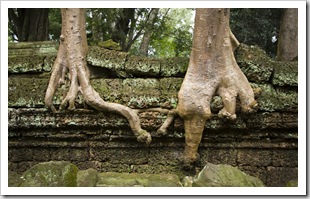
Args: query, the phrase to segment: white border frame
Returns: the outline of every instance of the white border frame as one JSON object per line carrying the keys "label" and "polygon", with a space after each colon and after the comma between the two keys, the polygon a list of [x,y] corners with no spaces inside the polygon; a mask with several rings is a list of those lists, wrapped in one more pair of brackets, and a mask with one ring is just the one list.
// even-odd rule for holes
{"label": "white border frame", "polygon": [[[74,1],[1,1],[1,195],[185,195],[266,195],[306,195],[306,98],[306,5],[306,1]],[[299,37],[298,46],[298,86],[298,161],[298,187],[293,187],[287,188],[283,187],[245,188],[206,187],[192,188],[187,187],[179,188],[141,188],[137,187],[133,188],[118,188],[114,187],[100,188],[85,188],[81,187],[73,188],[48,188],[38,187],[32,188],[8,187],[8,74],[8,34],[7,36],[8,28],[8,9],[13,7],[26,8],[40,8],[44,7],[49,8],[80,7],[89,8],[104,7],[108,8],[123,7],[136,7],[140,8],[149,7],[174,8],[213,7],[240,8],[298,8],[298,39]]]}

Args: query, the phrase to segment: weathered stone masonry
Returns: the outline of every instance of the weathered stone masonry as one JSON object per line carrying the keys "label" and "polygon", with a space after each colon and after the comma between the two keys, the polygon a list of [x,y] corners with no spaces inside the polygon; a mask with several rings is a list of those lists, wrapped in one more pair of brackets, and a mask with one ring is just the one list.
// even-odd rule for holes
{"label": "weathered stone masonry", "polygon": [[[184,133],[182,120],[178,117],[170,128],[169,135],[162,137],[156,135],[156,131],[164,121],[166,115],[153,112],[140,113],[142,127],[151,132],[153,139],[149,147],[137,142],[129,127],[127,120],[121,116],[83,108],[82,98],[77,99],[78,109],[74,111],[65,111],[61,113],[53,114],[45,108],[43,102],[51,68],[57,52],[57,45],[53,42],[23,43],[9,45],[9,94],[9,169],[21,173],[36,163],[54,160],[65,160],[73,162],[81,169],[94,168],[100,171],[133,172],[142,173],[174,173],[183,176],[178,162],[184,148]],[[213,118],[206,123],[204,135],[199,151],[202,161],[206,161],[216,164],[221,163],[236,166],[247,173],[260,178],[268,186],[285,186],[288,181],[297,179],[298,164],[298,131],[297,62],[276,62],[269,59],[264,52],[256,47],[241,45],[237,51],[236,58],[239,65],[253,86],[262,88],[262,92],[258,97],[259,109],[257,113],[246,115],[237,112],[237,121],[224,121],[216,116],[222,105],[220,98],[215,96],[212,104]],[[108,50],[98,47],[89,47],[88,62],[91,72],[92,84],[104,100],[120,103],[137,109],[155,107],[171,108],[177,105],[177,94],[183,79],[188,63],[188,58],[177,58],[155,59],[130,56],[126,53]],[[56,105],[60,103],[68,85],[64,85],[59,91],[54,101]]]}

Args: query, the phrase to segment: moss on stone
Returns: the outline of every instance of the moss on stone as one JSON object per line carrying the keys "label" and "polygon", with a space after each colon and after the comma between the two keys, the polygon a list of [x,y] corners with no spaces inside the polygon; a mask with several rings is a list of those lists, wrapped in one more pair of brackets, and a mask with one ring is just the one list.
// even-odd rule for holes
{"label": "moss on stone", "polygon": [[259,83],[267,82],[269,81],[273,71],[273,68],[271,62],[271,58],[269,58],[265,51],[264,51],[260,48],[257,46],[250,46],[243,44],[241,44],[238,48],[235,54],[237,62],[239,66],[242,71],[246,76],[249,81]]}
{"label": "moss on stone", "polygon": [[80,187],[95,187],[95,186],[97,183],[98,177],[98,173],[95,169],[91,168],[86,170],[80,171],[77,174],[77,186]]}
{"label": "moss on stone", "polygon": [[31,56],[36,55],[51,54],[56,55],[57,53],[58,47],[58,43],[54,41],[39,41],[35,42],[27,42],[9,43],[8,46],[8,50],[9,56]]}
{"label": "moss on stone", "polygon": [[298,180],[292,180],[288,182],[286,186],[289,187],[298,187]]}
{"label": "moss on stone", "polygon": [[160,76],[165,77],[184,77],[185,74],[187,70],[189,62],[189,59],[184,57],[176,57],[172,58],[167,58],[159,59],[161,67]]}
{"label": "moss on stone", "polygon": [[96,186],[105,187],[159,187],[178,187],[182,186],[181,183],[176,175],[170,174],[149,174],[127,173],[105,172],[107,173],[100,173],[98,182]]}
{"label": "moss on stone", "polygon": [[8,92],[9,106],[14,107],[40,107],[44,106],[44,101],[45,91],[47,87],[48,81],[49,80],[44,78],[26,77],[10,77],[8,80],[9,89]]}
{"label": "moss on stone", "polygon": [[115,42],[111,39],[108,40],[99,42],[98,45],[98,46],[109,49],[114,50],[120,51],[121,49],[121,45],[120,47],[119,43]]}
{"label": "moss on stone", "polygon": [[127,76],[125,72],[125,64],[127,57],[127,53],[110,50],[105,49],[98,46],[89,46],[89,49],[87,55],[87,63],[94,66],[102,67],[108,69],[109,69],[115,72],[121,77],[125,77]]}
{"label": "moss on stone", "polygon": [[8,174],[8,186],[11,187],[19,187],[22,182],[21,175],[15,172],[11,171],[9,171]]}
{"label": "moss on stone", "polygon": [[272,63],[274,70],[273,76],[271,81],[273,85],[282,86],[298,86],[298,62],[284,62],[278,61]]}
{"label": "moss on stone", "polygon": [[16,73],[37,72],[48,72],[50,71],[57,54],[58,46],[56,42],[52,42],[46,41],[48,42],[29,42],[9,43],[9,50],[8,69],[9,73]]}
{"label": "moss on stone", "polygon": [[143,76],[154,77],[158,77],[160,73],[160,63],[158,60],[158,59],[149,58],[137,56],[129,56],[126,62],[125,67],[125,71],[133,76]]}
{"label": "moss on stone", "polygon": [[8,72],[11,73],[15,73],[40,72],[44,72],[44,70],[50,70],[43,64],[45,64],[44,61],[46,57],[41,55],[39,56],[18,56],[10,57],[8,63]]}
{"label": "moss on stone", "polygon": [[298,109],[298,94],[297,90],[291,90],[279,87],[274,87],[273,85],[269,84],[257,84],[251,83],[252,87],[254,88],[258,87],[262,89],[262,93],[259,95],[257,99],[258,103],[258,108],[259,110],[272,112],[273,111],[297,111]]}
{"label": "moss on stone", "polygon": [[39,163],[23,173],[22,178],[23,181],[20,186],[25,187],[75,187],[77,184],[77,176],[78,168],[74,165],[69,162],[63,161],[53,161],[49,162]]}
{"label": "moss on stone", "polygon": [[235,167],[228,165],[221,164],[217,165],[211,164],[212,163],[207,163],[207,164],[193,181],[192,187],[197,187],[263,187],[265,186],[261,180],[255,177],[246,174]]}
{"label": "moss on stone", "polygon": [[93,79],[91,80],[91,84],[93,87],[100,95],[104,100],[108,102],[123,103],[122,96],[122,92],[121,92],[123,88],[122,80],[120,79],[105,79],[102,78],[98,79]]}
{"label": "moss on stone", "polygon": [[160,98],[160,105],[161,107],[170,109],[171,108],[176,108],[178,102],[178,98],[177,95],[183,81],[183,78],[179,78],[172,77],[168,78],[162,78],[158,81],[160,81],[160,89],[161,93]]}
{"label": "moss on stone", "polygon": [[161,93],[160,92],[159,80],[154,78],[150,78],[146,79],[138,78],[137,79],[133,78],[126,78],[122,83],[123,89],[121,93],[122,93],[122,100],[123,98],[125,104],[130,107],[133,108],[143,108],[159,106],[160,98]]}

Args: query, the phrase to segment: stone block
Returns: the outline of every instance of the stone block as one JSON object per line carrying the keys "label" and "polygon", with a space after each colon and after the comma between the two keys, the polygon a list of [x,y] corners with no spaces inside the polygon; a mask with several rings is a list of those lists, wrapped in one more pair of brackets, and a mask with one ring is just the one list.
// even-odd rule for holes
{"label": "stone block", "polygon": [[125,68],[125,64],[127,57],[128,54],[123,52],[116,51],[110,50],[105,49],[98,46],[90,46],[89,49],[87,56],[87,63],[90,65],[101,67],[107,69],[115,74],[120,77],[126,77]]}
{"label": "stone block", "polygon": [[240,149],[237,154],[237,161],[238,165],[243,166],[255,166],[259,167],[266,166],[270,166],[272,162],[272,152],[273,151],[264,149],[265,150],[259,149]]}
{"label": "stone block", "polygon": [[159,165],[170,166],[174,166],[178,165],[180,160],[181,160],[183,151],[184,150],[183,147],[175,148],[170,148],[166,147],[168,148],[153,148],[149,151],[148,160],[148,164],[151,165]]}
{"label": "stone block", "polygon": [[298,168],[277,167],[275,167],[269,166],[271,167],[267,167],[267,186],[272,187],[286,187],[288,182],[292,180],[297,180],[298,178]]}
{"label": "stone block", "polygon": [[50,153],[50,149],[46,148],[36,148],[28,147],[24,147],[22,148],[9,148],[8,153],[9,161],[16,162],[39,161],[37,162],[40,162],[49,161],[51,158]]}
{"label": "stone block", "polygon": [[88,149],[84,148],[74,148],[70,146],[70,143],[67,144],[71,147],[63,148],[51,148],[51,160],[59,161],[63,160],[70,161],[85,161],[89,160],[89,153]]}
{"label": "stone block", "polygon": [[125,69],[126,73],[133,77],[158,77],[160,73],[160,63],[158,59],[144,57],[138,56],[128,56],[128,59],[126,60]]}
{"label": "stone block", "polygon": [[291,89],[293,90],[282,88],[272,86],[274,85],[268,84],[255,84],[253,83],[251,84],[253,88],[257,88],[258,87],[262,89],[262,93],[257,97],[258,106],[258,110],[270,112],[277,111],[290,111],[297,112],[298,110],[298,94],[297,89]]}
{"label": "stone block", "polygon": [[273,62],[274,73],[273,74],[271,81],[273,85],[280,86],[298,86],[298,62],[290,62],[276,61],[278,62]]}
{"label": "stone block", "polygon": [[247,174],[258,178],[266,185],[267,185],[267,172],[266,167],[247,166],[238,166],[239,169]]}
{"label": "stone block", "polygon": [[160,62],[161,69],[160,71],[160,75],[163,77],[184,77],[188,67],[189,62],[189,58],[181,57],[175,57],[173,58],[164,58],[159,60]]}
{"label": "stone block", "polygon": [[98,179],[98,172],[94,169],[90,168],[90,169],[79,171],[78,170],[77,177],[77,187],[95,187],[96,184]]}
{"label": "stone block", "polygon": [[209,148],[207,149],[203,149],[199,150],[199,152],[202,164],[203,163],[210,162],[214,164],[227,164],[232,166],[236,166],[236,164],[237,150],[233,149],[226,148],[220,149],[214,149]]}
{"label": "stone block", "polygon": [[99,187],[181,187],[182,185],[177,176],[172,174],[147,174],[127,173],[123,173],[107,172],[105,173],[100,173],[99,176],[98,182],[96,186]]}
{"label": "stone block", "polygon": [[272,153],[272,166],[277,167],[289,167],[293,168],[294,167],[298,167],[298,152],[297,147],[294,151],[293,149],[287,150],[277,150]]}
{"label": "stone block", "polygon": [[52,162],[48,162],[40,163],[36,165],[24,172],[21,178],[22,178],[22,183],[19,185],[22,187],[75,187],[77,183],[77,176],[78,168],[74,165],[69,162],[63,161],[50,161]]}
{"label": "stone block", "polygon": [[265,186],[261,180],[255,177],[249,175],[239,170],[238,168],[223,164],[216,165],[209,163],[207,163],[197,176],[198,177],[194,178],[192,186],[195,187],[263,187]]}
{"label": "stone block", "polygon": [[235,55],[236,57],[237,62],[240,68],[250,82],[260,83],[267,82],[269,81],[273,71],[272,63],[271,65],[271,60],[266,53],[266,52],[257,46],[250,46],[243,44],[241,44],[236,51]]}

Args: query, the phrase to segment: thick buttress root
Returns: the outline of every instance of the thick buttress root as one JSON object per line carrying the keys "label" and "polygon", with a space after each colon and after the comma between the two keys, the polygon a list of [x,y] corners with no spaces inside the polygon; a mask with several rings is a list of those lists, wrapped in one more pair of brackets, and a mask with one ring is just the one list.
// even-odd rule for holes
{"label": "thick buttress root", "polygon": [[198,148],[202,138],[204,127],[206,120],[201,117],[197,116],[192,117],[184,119],[185,139],[185,148],[183,154],[183,163],[185,167],[189,167],[192,163],[197,161],[199,156],[198,152]]}
{"label": "thick buttress root", "polygon": [[178,95],[178,105],[173,114],[168,115],[167,119],[158,131],[166,135],[168,126],[172,123],[174,115],[178,114],[184,120],[185,136],[185,149],[183,155],[183,162],[186,167],[191,164],[197,161],[198,157],[198,148],[201,141],[206,121],[211,118],[210,104],[213,96],[217,94],[221,97],[224,107],[218,112],[218,116],[233,120],[236,119],[236,101],[239,97],[242,111],[247,113],[254,112],[257,107],[257,103],[254,97],[254,93],[247,79],[238,66],[233,54],[233,51],[238,47],[239,43],[232,33],[229,27],[229,9],[196,9],[195,23],[193,43],[189,64],[186,75],[184,79]]}
{"label": "thick buttress root", "polygon": [[85,9],[61,9],[62,15],[62,34],[60,38],[60,44],[56,60],[55,60],[45,98],[45,105],[54,112],[58,112],[57,111],[53,104],[53,98],[58,87],[60,85],[64,83],[67,72],[70,80],[70,87],[65,97],[60,105],[60,109],[68,109],[73,110],[75,107],[75,99],[80,91],[84,97],[84,101],[90,106],[98,110],[103,111],[115,112],[123,116],[127,119],[134,134],[139,142],[144,142],[149,145],[151,141],[151,137],[149,133],[141,128],[140,124],[140,120],[136,112],[128,107],[118,104],[105,102],[93,88],[90,83],[88,68],[86,62],[87,46],[87,42],[85,24]]}

